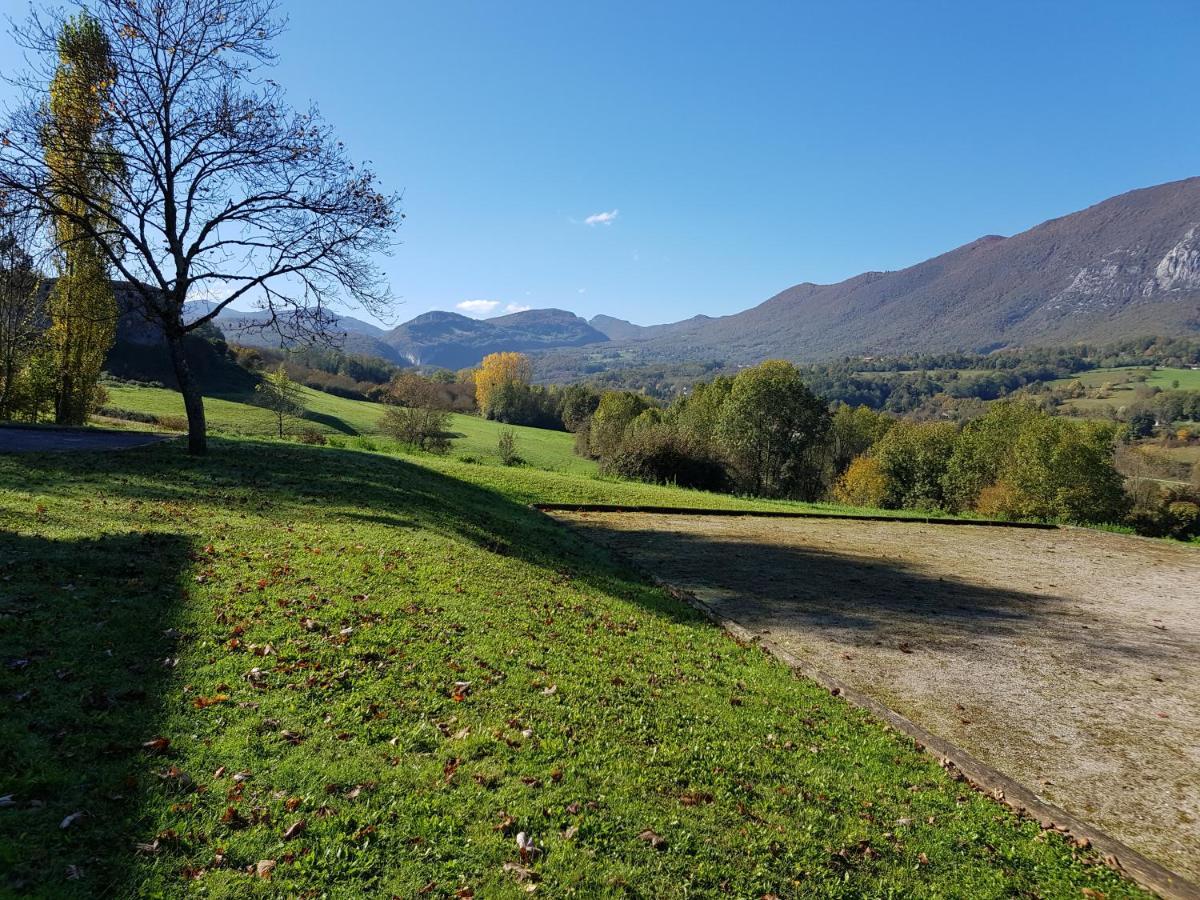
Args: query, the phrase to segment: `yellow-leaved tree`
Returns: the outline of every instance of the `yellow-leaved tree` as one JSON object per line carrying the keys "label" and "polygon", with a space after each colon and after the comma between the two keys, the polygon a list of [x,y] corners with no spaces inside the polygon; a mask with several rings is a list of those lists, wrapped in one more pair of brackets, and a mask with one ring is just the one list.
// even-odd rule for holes
{"label": "yellow-leaved tree", "polygon": [[517,386],[528,386],[532,377],[532,364],[529,356],[516,352],[497,352],[485,356],[474,376],[477,404],[480,415],[487,418],[496,400],[506,388]]}
{"label": "yellow-leaved tree", "polygon": [[[103,185],[112,172],[97,171],[102,166],[119,167],[117,156],[104,151],[102,135],[115,74],[107,37],[96,21],[85,13],[65,20],[58,37],[58,64],[50,87],[49,114],[41,137],[46,163],[61,212],[54,217],[58,274],[47,301],[50,323],[47,338],[56,369],[55,418],[59,424],[83,424],[92,407],[101,368],[115,337],[118,313],[107,265],[97,241],[79,219],[95,221],[103,216],[108,199]],[[96,208],[86,205],[82,197],[87,195]]]}

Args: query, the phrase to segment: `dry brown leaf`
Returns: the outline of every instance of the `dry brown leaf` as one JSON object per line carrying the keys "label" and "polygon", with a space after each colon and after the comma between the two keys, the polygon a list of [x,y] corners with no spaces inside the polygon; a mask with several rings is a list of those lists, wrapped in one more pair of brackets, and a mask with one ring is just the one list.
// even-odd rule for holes
{"label": "dry brown leaf", "polygon": [[638,835],[639,839],[649,844],[655,851],[665,851],[668,847],[667,841],[651,829],[646,829]]}
{"label": "dry brown leaf", "polygon": [[305,831],[307,827],[307,822],[303,819],[299,819],[286,829],[282,836],[284,840],[291,840],[297,837]]}

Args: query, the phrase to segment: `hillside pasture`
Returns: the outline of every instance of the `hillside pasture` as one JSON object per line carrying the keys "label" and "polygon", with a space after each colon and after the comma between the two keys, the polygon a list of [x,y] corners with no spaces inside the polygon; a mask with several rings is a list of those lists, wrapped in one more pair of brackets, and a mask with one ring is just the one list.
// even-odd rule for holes
{"label": "hillside pasture", "polygon": [[[492,463],[498,462],[497,441],[502,430],[509,427],[517,434],[517,453],[529,465],[546,470],[583,473],[593,472],[596,464],[573,453],[574,436],[570,433],[520,426],[508,426],[474,416],[451,414],[452,453]],[[367,437],[384,446],[392,443],[380,433],[379,423],[387,407],[381,404],[345,398],[302,386],[304,416],[289,422],[288,429],[292,434],[311,429],[333,438]],[[257,405],[253,394],[206,396],[205,407],[210,429],[215,433],[254,437],[269,437],[276,434],[276,421],[269,411]],[[163,417],[183,418],[184,412],[181,395],[172,390],[137,385],[111,384],[106,386],[111,407]]]}

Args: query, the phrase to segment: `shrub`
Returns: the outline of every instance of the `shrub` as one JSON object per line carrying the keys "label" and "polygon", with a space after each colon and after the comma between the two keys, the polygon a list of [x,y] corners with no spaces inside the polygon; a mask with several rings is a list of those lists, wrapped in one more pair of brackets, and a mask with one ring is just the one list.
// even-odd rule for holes
{"label": "shrub", "polygon": [[1012,484],[1018,495],[1018,515],[1027,518],[1058,519],[1083,524],[1119,522],[1129,509],[1122,478],[1113,465],[1114,447],[1117,431],[1114,426],[1095,422],[1080,423],[1060,418],[1045,417],[1028,422],[1023,426],[1002,467],[1000,478]]}
{"label": "shrub", "polygon": [[[608,391],[601,396],[596,411],[588,421],[584,443],[587,455],[593,458],[604,458],[612,455],[623,441],[627,427],[639,415],[651,405],[642,395],[627,391]],[[585,430],[581,428],[577,432],[577,447],[580,441],[579,435]]]}
{"label": "shrub", "polygon": [[882,505],[888,508],[939,509],[949,506],[943,485],[944,478],[957,435],[957,427],[948,423],[930,423],[918,424],[902,421],[891,427],[872,451],[886,480],[886,487]]}
{"label": "shrub", "polygon": [[998,481],[984,487],[979,493],[975,503],[975,511],[987,517],[1000,519],[1017,518],[1019,514],[1019,497],[1015,488],[1009,483],[1005,481]]}
{"label": "shrub", "polygon": [[728,475],[722,462],[711,455],[708,450],[664,425],[647,425],[631,432],[614,452],[602,460],[601,473],[659,484],[674,484],[684,487],[717,491],[727,489]]}
{"label": "shrub", "polygon": [[418,449],[438,453],[446,453],[450,447],[450,440],[446,432],[449,421],[449,413],[443,410],[415,407],[392,407],[386,411],[379,424],[380,430],[402,443]]}
{"label": "shrub", "polygon": [[499,456],[502,462],[505,466],[512,466],[519,465],[522,461],[518,455],[516,450],[517,440],[515,432],[511,429],[503,429],[499,434],[497,443]]}
{"label": "shrub", "polygon": [[808,389],[798,369],[791,363],[779,360],[769,360],[751,368],[742,370],[733,380],[728,396],[723,403],[714,433],[742,488],[755,496],[783,496],[813,499],[820,493],[822,468],[814,451],[823,446],[830,427],[830,418],[826,404]]}
{"label": "shrub", "polygon": [[887,490],[887,481],[877,459],[864,454],[853,459],[834,487],[834,499],[846,505],[864,507],[881,507],[885,499]]}
{"label": "shrub", "polygon": [[158,424],[158,417],[152,414],[139,411],[125,409],[121,408],[104,406],[96,410],[96,415],[125,421],[140,422],[150,424]]}
{"label": "shrub", "polygon": [[326,436],[321,432],[313,428],[304,428],[298,436],[298,441],[304,444],[322,446],[326,445],[327,441]]}
{"label": "shrub", "polygon": [[1174,488],[1164,492],[1143,496],[1125,519],[1126,524],[1131,525],[1138,534],[1153,537],[1170,537],[1182,540],[1187,540],[1200,536],[1200,492],[1187,488]]}
{"label": "shrub", "polygon": [[157,416],[155,419],[157,425],[169,431],[182,432],[188,432],[188,422],[185,416]]}

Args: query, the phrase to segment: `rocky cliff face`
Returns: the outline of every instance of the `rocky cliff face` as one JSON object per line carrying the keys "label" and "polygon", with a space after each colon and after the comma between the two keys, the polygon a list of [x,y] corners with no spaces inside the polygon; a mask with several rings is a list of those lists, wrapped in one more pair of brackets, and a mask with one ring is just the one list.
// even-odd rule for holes
{"label": "rocky cliff face", "polygon": [[1147,284],[1148,293],[1155,289],[1163,291],[1177,291],[1200,290],[1200,225],[1193,225],[1184,236],[1159,262],[1154,271],[1154,279]]}

